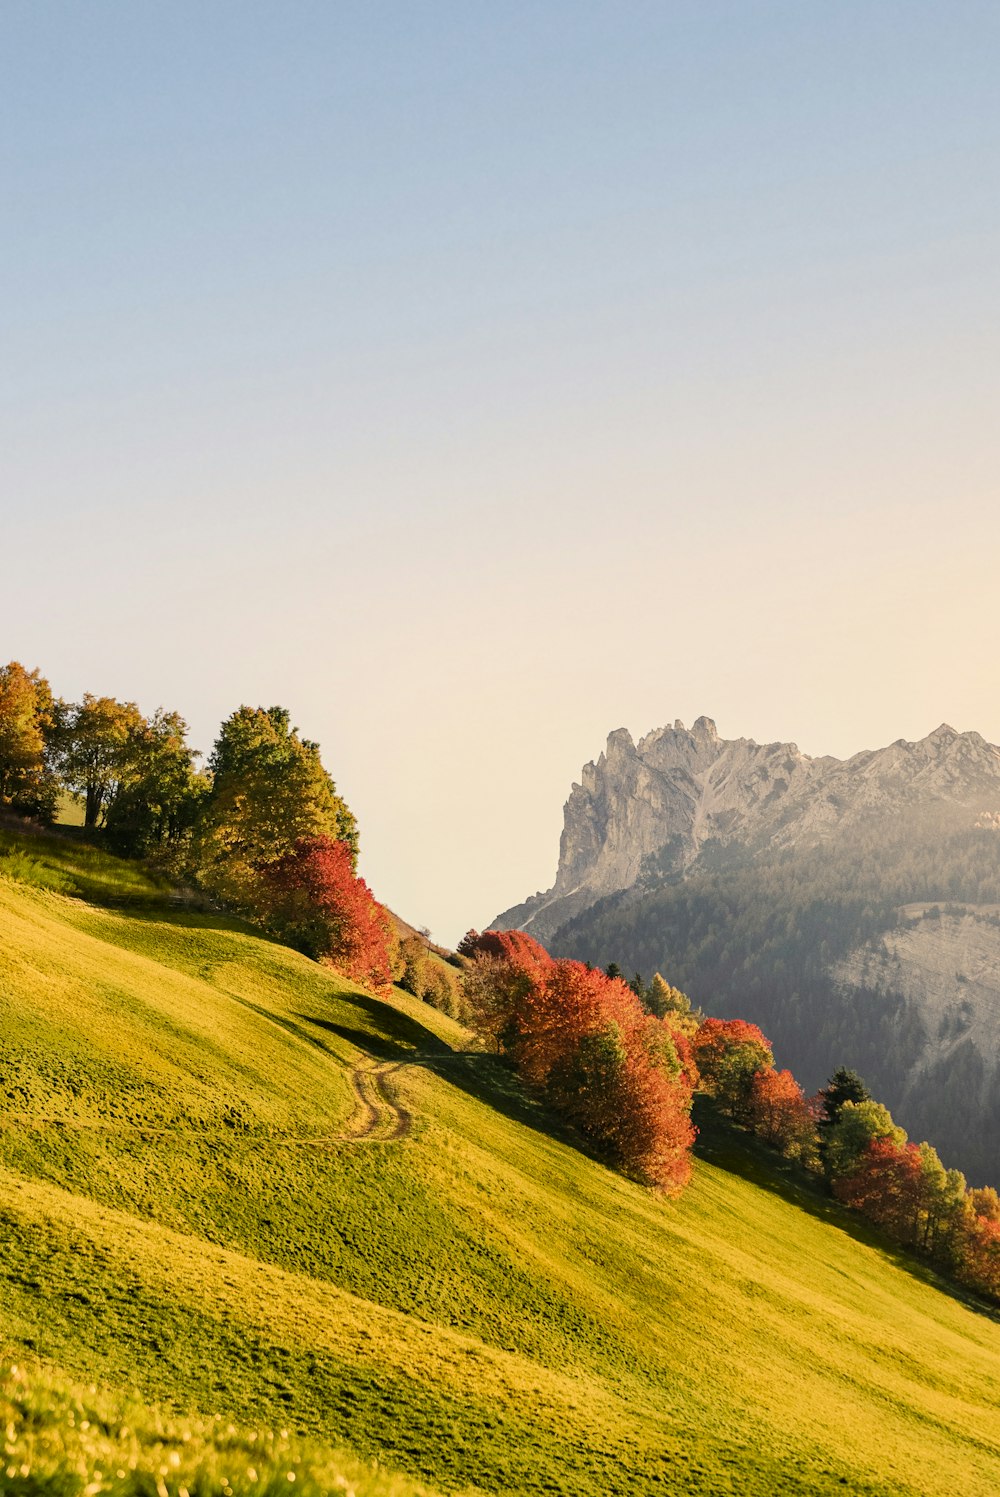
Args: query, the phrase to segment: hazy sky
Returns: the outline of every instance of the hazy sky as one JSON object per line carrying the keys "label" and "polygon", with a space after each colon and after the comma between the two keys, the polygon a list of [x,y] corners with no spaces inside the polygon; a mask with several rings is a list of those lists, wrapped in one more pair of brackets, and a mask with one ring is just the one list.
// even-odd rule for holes
{"label": "hazy sky", "polygon": [[64,697],[90,690],[180,710],[205,750],[236,705],[283,703],[323,756],[362,825],[363,870],[378,896],[448,941],[552,880],[568,786],[613,730],[713,715],[723,735],[796,740],[806,752],[843,754],[928,732],[943,719],[1000,741],[998,566],[1000,559],[1000,6],[952,0],[445,3],[0,1],[0,350],[0,655],[40,666]]}

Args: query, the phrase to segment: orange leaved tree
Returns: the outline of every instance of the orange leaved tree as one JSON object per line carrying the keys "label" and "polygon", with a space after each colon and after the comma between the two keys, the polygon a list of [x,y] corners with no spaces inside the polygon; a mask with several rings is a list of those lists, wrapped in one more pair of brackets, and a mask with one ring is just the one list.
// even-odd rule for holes
{"label": "orange leaved tree", "polygon": [[543,1091],[548,1101],[622,1169],[668,1192],[679,1189],[690,1176],[690,1149],[694,1136],[689,1117],[695,1072],[690,1045],[671,1015],[660,1020],[647,1013],[633,991],[623,981],[574,961],[554,961],[538,943],[521,932],[470,932],[458,950],[468,959],[465,990],[475,1027],[512,1060],[523,1077]]}
{"label": "orange leaved tree", "polygon": [[773,1053],[769,1042],[757,1025],[745,1021],[708,1018],[700,1025],[693,1038],[693,1051],[703,1090],[715,1097],[719,1107],[742,1123],[748,1120],[755,1072],[773,1067]]}

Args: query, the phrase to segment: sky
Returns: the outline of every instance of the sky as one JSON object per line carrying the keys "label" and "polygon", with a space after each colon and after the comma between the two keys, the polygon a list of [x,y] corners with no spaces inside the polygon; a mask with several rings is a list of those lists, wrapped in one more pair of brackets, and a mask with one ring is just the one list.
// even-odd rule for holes
{"label": "sky", "polygon": [[806,753],[846,755],[950,723],[1000,741],[998,566],[1000,559],[1000,7],[963,0],[657,0],[362,3],[0,0],[0,655],[40,669],[67,700],[89,691],[181,711],[203,751],[238,705],[287,705],[361,822],[362,871],[380,899],[448,943],[554,879],[564,798],[611,731],[713,716],[723,736],[795,741]]}

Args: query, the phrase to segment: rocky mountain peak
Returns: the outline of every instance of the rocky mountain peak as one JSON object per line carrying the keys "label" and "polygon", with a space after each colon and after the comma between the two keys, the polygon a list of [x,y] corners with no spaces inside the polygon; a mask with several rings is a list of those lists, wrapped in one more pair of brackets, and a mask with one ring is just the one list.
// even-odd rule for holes
{"label": "rocky mountain peak", "polygon": [[847,760],[808,757],[792,743],[758,744],[750,739],[722,739],[712,719],[701,715],[688,730],[680,719],[635,741],[626,727],[612,731],[598,760],[585,766],[566,803],[558,869],[553,888],[500,915],[494,924],[502,928],[524,927],[544,941],[566,920],[605,895],[632,887],[640,879],[683,875],[696,864],[705,843],[740,844],[752,852],[815,844],[860,821],[939,801],[970,809],[970,826],[978,814],[1000,811],[1000,750],[976,733],[960,733],[945,722],[917,743],[901,739],[883,749],[858,753]]}

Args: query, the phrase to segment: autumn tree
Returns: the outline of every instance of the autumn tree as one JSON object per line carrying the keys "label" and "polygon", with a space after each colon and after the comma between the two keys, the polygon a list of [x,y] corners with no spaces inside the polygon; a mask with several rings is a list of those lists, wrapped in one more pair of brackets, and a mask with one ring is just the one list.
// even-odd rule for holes
{"label": "autumn tree", "polygon": [[352,850],[347,843],[320,836],[299,839],[282,857],[270,861],[262,870],[258,909],[272,931],[304,953],[334,967],[352,979],[378,991],[387,991],[393,983],[389,955],[392,942],[391,922],[385,909],[375,900],[365,881],[354,873]]}
{"label": "autumn tree", "polygon": [[650,1016],[626,982],[574,961],[554,961],[540,945],[522,932],[470,932],[458,949],[467,960],[464,989],[474,1025],[482,1035],[513,1060],[522,1076],[541,1090],[551,1105],[566,1117],[618,1167],[668,1192],[682,1187],[690,1173],[690,1145],[694,1136],[688,1116],[696,1071],[687,1039],[669,1020]]}
{"label": "autumn tree", "polygon": [[318,745],[300,737],[284,708],[240,708],[223,724],[210,760],[212,784],[197,830],[195,850],[199,881],[226,903],[255,918],[259,912],[262,869],[288,854],[299,840],[320,837],[346,844],[352,868],[357,856],[357,823],[321,763]]}
{"label": "autumn tree", "polygon": [[462,976],[462,991],[470,1025],[484,1043],[499,1055],[514,1056],[530,997],[536,989],[537,974],[532,970],[489,951],[482,951],[469,960]]}
{"label": "autumn tree", "polygon": [[742,1123],[748,1116],[755,1072],[773,1067],[773,1054],[769,1042],[757,1026],[744,1020],[724,1020],[709,1017],[699,1027],[692,1041],[694,1056],[700,1076],[702,1089],[715,1098],[720,1108]]}
{"label": "autumn tree", "polygon": [[994,1187],[977,1187],[968,1191],[968,1203],[971,1210],[983,1219],[1000,1223],[1000,1195]]}
{"label": "autumn tree", "polygon": [[[873,1137],[855,1159],[848,1171],[834,1179],[833,1190],[839,1200],[864,1215],[896,1241],[908,1246],[916,1246],[919,1237],[922,1195],[922,1172],[920,1151],[916,1145],[887,1135]],[[873,1104],[847,1104],[852,1107],[869,1106]]]}
{"label": "autumn tree", "polygon": [[35,815],[44,820],[52,820],[58,793],[58,785],[46,761],[46,740],[52,726],[54,704],[50,687],[37,670],[28,671],[17,661],[0,668],[0,808],[7,807],[26,815]]}
{"label": "autumn tree", "polygon": [[400,970],[397,977],[398,985],[416,997],[455,1018],[461,1017],[464,1010],[461,1000],[458,974],[440,958],[430,951],[425,941],[417,935],[405,936],[400,943]]}
{"label": "autumn tree", "polygon": [[460,956],[473,958],[486,954],[532,969],[551,966],[553,959],[542,944],[522,930],[490,930],[481,932],[469,930],[459,943],[457,951]]}
{"label": "autumn tree", "polygon": [[89,831],[102,826],[113,803],[137,777],[137,750],[148,726],[136,703],[85,693],[80,704],[56,703],[52,736],[54,763],[66,788],[84,801],[84,825]]}
{"label": "autumn tree", "polygon": [[771,1067],[755,1071],[752,1078],[747,1120],[749,1128],[766,1142],[786,1155],[812,1167],[817,1159],[815,1108],[806,1097],[792,1073],[787,1069],[778,1071]]}
{"label": "autumn tree", "polygon": [[981,1215],[969,1205],[958,1225],[956,1235],[956,1276],[970,1288],[995,1300],[1000,1299],[1000,1221],[989,1215]]}
{"label": "autumn tree", "polygon": [[839,1107],[836,1121],[827,1131],[824,1142],[823,1160],[827,1177],[834,1181],[851,1173],[871,1143],[879,1139],[888,1139],[899,1149],[907,1142],[905,1130],[896,1126],[887,1108],[871,1099],[858,1102],[847,1100]]}

